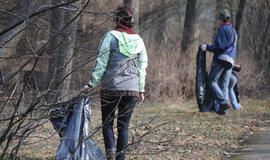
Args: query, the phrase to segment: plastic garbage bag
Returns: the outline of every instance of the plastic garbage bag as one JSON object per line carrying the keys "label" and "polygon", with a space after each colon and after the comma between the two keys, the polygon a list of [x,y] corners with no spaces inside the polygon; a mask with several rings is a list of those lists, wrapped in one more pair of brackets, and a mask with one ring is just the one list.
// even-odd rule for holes
{"label": "plastic garbage bag", "polygon": [[[218,111],[219,107],[218,104],[216,104],[214,97],[214,95],[211,90],[210,87],[207,82],[208,76],[208,74],[206,70],[206,53],[205,51],[201,51],[201,50],[199,47],[197,54],[197,58],[196,79],[195,90],[197,103],[199,108],[200,112],[214,112]],[[237,99],[238,104],[240,101],[240,97],[238,85],[238,81],[234,87],[234,91]]]}
{"label": "plastic garbage bag", "polygon": [[206,70],[206,51],[201,51],[201,49],[199,47],[197,54],[197,58],[196,79],[195,90],[196,94],[196,98],[197,102],[200,112],[215,112],[215,99],[214,101],[212,92],[207,83],[208,75],[208,74]]}
{"label": "plastic garbage bag", "polygon": [[71,101],[67,106],[60,106],[55,108],[51,110],[50,115],[50,119],[54,127],[58,132],[61,138],[61,142],[58,148],[56,155],[56,160],[64,160],[68,159],[77,160],[104,160],[106,159],[104,155],[94,142],[90,137],[90,129],[91,107],[91,98],[89,98],[80,100],[79,102],[75,103]]}
{"label": "plastic garbage bag", "polygon": [[200,111],[202,111],[205,102],[206,90],[207,75],[206,68],[206,52],[201,50],[199,47],[197,54],[197,59],[196,64],[197,62],[196,75],[196,83],[195,90],[197,103]]}

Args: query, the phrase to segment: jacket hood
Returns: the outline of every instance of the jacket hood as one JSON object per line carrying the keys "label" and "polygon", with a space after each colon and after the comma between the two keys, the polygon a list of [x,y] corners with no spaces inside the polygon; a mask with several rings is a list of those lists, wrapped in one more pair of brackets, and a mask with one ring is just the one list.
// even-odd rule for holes
{"label": "jacket hood", "polygon": [[118,40],[119,50],[122,54],[128,57],[130,57],[137,54],[141,53],[143,49],[144,45],[143,41],[139,35],[137,34],[127,34],[126,32],[122,32],[113,30],[109,32]]}

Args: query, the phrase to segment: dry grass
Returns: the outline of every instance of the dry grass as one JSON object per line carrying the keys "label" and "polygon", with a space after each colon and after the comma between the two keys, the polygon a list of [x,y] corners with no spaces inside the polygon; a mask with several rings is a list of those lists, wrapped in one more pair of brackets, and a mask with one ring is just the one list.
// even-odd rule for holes
{"label": "dry grass", "polygon": [[[247,100],[242,103],[245,108],[243,111],[231,111],[230,115],[223,116],[219,116],[213,113],[198,113],[197,110],[196,105],[192,103],[181,105],[172,105],[164,107],[151,107],[148,111],[149,114],[159,111],[159,115],[156,119],[156,121],[150,125],[154,126],[164,122],[173,122],[159,128],[158,129],[157,136],[150,135],[144,139],[146,142],[141,144],[133,153],[139,153],[145,150],[144,156],[130,156],[135,159],[208,159],[222,159],[229,156],[239,147],[238,142],[246,138],[245,136],[252,134],[265,124],[265,119],[270,119],[269,110],[270,105],[269,102],[259,101]],[[149,146],[149,141],[165,141],[168,140],[169,142]],[[149,147],[151,152],[156,152],[161,154],[146,155],[149,151]],[[166,149],[166,152],[160,152]]]}
{"label": "dry grass", "polygon": [[[230,156],[239,146],[239,141],[243,141],[247,136],[256,132],[267,123],[269,123],[270,115],[270,103],[266,101],[260,101],[247,99],[242,102],[244,110],[240,111],[231,111],[229,115],[221,116],[214,113],[199,113],[196,104],[192,102],[187,102],[176,105],[176,103],[163,105],[153,104],[146,104],[137,108],[134,113],[131,121],[130,130],[130,144],[133,139],[133,141],[142,140],[138,144],[130,147],[127,159],[150,160],[159,160],[199,159],[213,159],[220,160]],[[59,143],[59,139],[52,127],[48,122],[47,124],[38,129],[28,142],[38,142],[31,145],[26,145],[22,147],[20,157],[23,159],[54,159],[55,154]],[[92,108],[92,128],[101,125],[100,116],[100,112],[99,108]],[[93,138],[100,148],[104,151],[102,136],[100,130]],[[147,135],[141,139],[140,139],[143,135]]]}
{"label": "dry grass", "polygon": [[188,98],[192,98],[194,96],[194,92],[196,69],[196,59],[195,57],[196,53],[190,54],[183,54],[178,50],[171,50],[164,48],[157,49],[154,47],[148,49],[149,62],[149,66],[147,69],[147,87],[146,91],[149,99],[153,101],[171,99],[174,97]]}
{"label": "dry grass", "polygon": [[[171,99],[176,97],[180,97],[182,99],[193,99],[195,96],[194,85],[195,87],[196,65],[196,59],[197,49],[192,49],[185,53],[181,53],[179,49],[172,50],[167,47],[158,47],[154,45],[148,48],[149,63],[149,67],[147,69],[147,83],[146,89],[148,97],[147,98],[152,101],[157,101]],[[266,79],[266,70],[260,69],[258,64],[254,60],[253,55],[246,51],[242,50],[238,53],[240,58],[237,58],[236,63],[241,65],[242,69],[239,73],[239,82],[241,94],[247,97],[257,98],[261,99],[270,98],[269,97],[264,96],[269,94],[270,89],[269,80]],[[207,51],[207,70],[210,71],[213,53]]]}

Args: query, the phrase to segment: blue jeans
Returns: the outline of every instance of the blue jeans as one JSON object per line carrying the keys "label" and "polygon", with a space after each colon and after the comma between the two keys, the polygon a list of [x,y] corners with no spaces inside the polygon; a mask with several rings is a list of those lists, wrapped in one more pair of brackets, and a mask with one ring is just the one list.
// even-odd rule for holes
{"label": "blue jeans", "polygon": [[208,79],[209,85],[216,101],[219,105],[228,104],[228,88],[231,75],[232,71],[232,68],[228,68],[225,64],[219,62],[213,61],[211,67],[211,68]]}
{"label": "blue jeans", "polygon": [[230,79],[229,86],[229,95],[232,106],[234,110],[239,110],[241,109],[239,103],[237,101],[236,94],[235,96],[234,88],[237,82],[237,77],[232,74]]}
{"label": "blue jeans", "polygon": [[128,142],[128,128],[131,116],[136,105],[139,100],[139,98],[134,96],[103,96],[102,95],[101,100],[102,122],[103,126],[102,130],[104,139],[105,148],[106,152],[115,152],[115,141],[114,137],[113,126],[115,115],[115,111],[118,107],[117,124],[117,130],[118,134],[116,155],[117,155],[116,159],[124,159],[125,153],[124,155],[124,150],[126,149]]}

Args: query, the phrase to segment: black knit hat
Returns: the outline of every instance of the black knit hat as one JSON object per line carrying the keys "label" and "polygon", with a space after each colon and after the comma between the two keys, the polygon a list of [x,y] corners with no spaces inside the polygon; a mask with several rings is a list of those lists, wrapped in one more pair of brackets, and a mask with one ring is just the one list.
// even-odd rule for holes
{"label": "black knit hat", "polygon": [[133,27],[135,24],[136,23],[134,15],[132,11],[128,5],[123,4],[121,5],[116,9],[115,14],[115,20],[120,22],[121,24],[129,27]]}
{"label": "black knit hat", "polygon": [[225,10],[221,11],[218,18],[220,19],[218,20],[223,20],[221,21],[225,22],[229,21],[231,17],[230,13],[227,9],[223,9]]}

